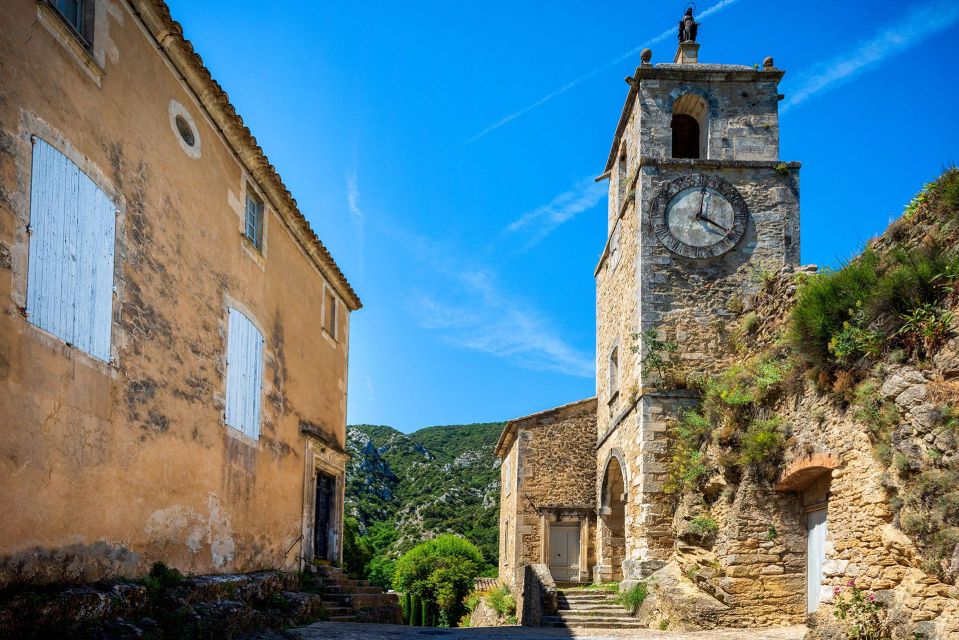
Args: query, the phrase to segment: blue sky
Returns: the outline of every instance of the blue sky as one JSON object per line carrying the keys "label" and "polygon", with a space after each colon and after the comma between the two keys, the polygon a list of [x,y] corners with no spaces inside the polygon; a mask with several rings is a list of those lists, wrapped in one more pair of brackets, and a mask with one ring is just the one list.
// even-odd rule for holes
{"label": "blue sky", "polygon": [[[605,240],[606,192],[591,179],[601,172],[627,90],[623,80],[639,63],[639,49],[650,45],[654,62],[672,62],[675,26],[686,4],[679,2],[339,2],[169,1],[173,14],[226,91],[366,305],[352,317],[348,422],[390,424],[407,432],[428,425],[504,420],[593,395],[595,320],[593,270]],[[941,1],[878,1],[768,3],[755,0],[706,0],[699,4],[701,61],[754,65],[770,54],[787,73],[782,83],[781,158],[801,161],[802,262],[834,266],[883,229],[921,185],[959,158],[959,128],[956,124],[959,4]]]}

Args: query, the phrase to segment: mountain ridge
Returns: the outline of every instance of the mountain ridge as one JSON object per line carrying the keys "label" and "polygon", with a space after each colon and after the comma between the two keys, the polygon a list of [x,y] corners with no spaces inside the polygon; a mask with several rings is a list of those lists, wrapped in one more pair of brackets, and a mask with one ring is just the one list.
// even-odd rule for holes
{"label": "mountain ridge", "polygon": [[347,450],[352,455],[347,467],[346,513],[358,520],[361,535],[387,522],[396,532],[387,548],[376,550],[377,555],[394,558],[422,541],[443,533],[458,533],[481,548],[487,566],[494,567],[498,564],[499,464],[493,449],[505,422],[427,426],[407,434],[387,425],[349,425],[347,429]]}

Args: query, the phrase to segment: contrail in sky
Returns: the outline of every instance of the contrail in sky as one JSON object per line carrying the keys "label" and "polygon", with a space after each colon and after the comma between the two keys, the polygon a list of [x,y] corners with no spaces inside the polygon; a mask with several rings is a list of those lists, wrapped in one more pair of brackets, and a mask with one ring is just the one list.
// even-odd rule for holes
{"label": "contrail in sky", "polygon": [[800,77],[798,87],[780,109],[781,114],[822,92],[848,81],[869,67],[877,64],[892,55],[902,51],[937,33],[950,27],[959,20],[959,5],[953,0],[945,2],[934,2],[914,9],[900,22],[885,29],[869,40],[860,43],[854,48],[826,61],[820,62]]}
{"label": "contrail in sky", "polygon": [[[470,144],[484,137],[493,131],[520,117],[611,67],[637,55],[643,49],[663,41],[677,33],[677,27],[670,27],[642,44],[599,66],[558,88],[525,107],[501,118],[464,142],[461,146]],[[739,1],[740,0],[721,0],[696,16],[698,20],[704,19]]]}

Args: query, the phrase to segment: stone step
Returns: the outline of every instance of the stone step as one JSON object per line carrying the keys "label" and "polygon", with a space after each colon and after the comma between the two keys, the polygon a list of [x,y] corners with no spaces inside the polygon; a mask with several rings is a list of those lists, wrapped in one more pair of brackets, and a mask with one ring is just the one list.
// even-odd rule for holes
{"label": "stone step", "polygon": [[635,619],[628,617],[624,618],[598,617],[591,617],[571,619],[559,616],[543,616],[543,622],[544,626],[564,628],[587,628],[610,629],[643,629],[647,628]]}
{"label": "stone step", "polygon": [[629,621],[634,619],[632,616],[624,612],[599,612],[589,613],[579,612],[559,611],[557,617],[565,621],[608,619],[625,620]]}
{"label": "stone step", "polygon": [[617,604],[605,604],[601,605],[597,605],[583,606],[579,605],[571,606],[560,606],[559,611],[582,612],[603,612],[618,613],[624,611],[624,606]]}
{"label": "stone step", "polygon": [[341,615],[331,616],[327,619],[332,622],[341,622],[339,623],[348,622],[352,622],[356,621],[356,616],[351,614],[346,615]]}
{"label": "stone step", "polygon": [[609,597],[598,597],[594,596],[584,597],[572,597],[558,596],[557,601],[561,603],[564,602],[587,605],[592,604],[600,605],[605,604],[615,603],[617,599],[613,596]]}
{"label": "stone step", "polygon": [[604,617],[632,617],[622,606],[612,610],[601,610],[579,609],[575,610],[561,609],[555,614],[561,617],[568,618],[584,617],[585,616],[593,617],[597,616]]}

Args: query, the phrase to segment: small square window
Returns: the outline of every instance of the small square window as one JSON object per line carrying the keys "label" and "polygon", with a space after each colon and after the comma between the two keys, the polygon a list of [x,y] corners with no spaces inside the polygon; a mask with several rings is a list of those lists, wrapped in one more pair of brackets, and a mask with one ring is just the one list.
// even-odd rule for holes
{"label": "small square window", "polygon": [[262,250],[263,205],[263,203],[252,194],[249,188],[246,198],[245,227],[244,234],[254,245],[258,250]]}
{"label": "small square window", "polygon": [[87,0],[48,0],[48,2],[80,38],[88,47],[92,39],[92,13],[94,2]]}
{"label": "small square window", "polygon": [[336,339],[337,301],[332,291],[328,290],[326,291],[325,310],[323,327],[332,338]]}

